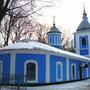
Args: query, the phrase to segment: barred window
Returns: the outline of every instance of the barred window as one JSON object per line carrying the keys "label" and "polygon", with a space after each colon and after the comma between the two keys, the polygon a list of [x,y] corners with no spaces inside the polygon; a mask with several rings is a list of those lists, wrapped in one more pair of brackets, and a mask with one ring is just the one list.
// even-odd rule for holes
{"label": "barred window", "polygon": [[35,78],[36,74],[36,64],[33,62],[29,62],[28,64],[27,62],[26,72],[27,76],[26,74],[27,77],[27,80],[33,81],[36,80],[36,76]]}

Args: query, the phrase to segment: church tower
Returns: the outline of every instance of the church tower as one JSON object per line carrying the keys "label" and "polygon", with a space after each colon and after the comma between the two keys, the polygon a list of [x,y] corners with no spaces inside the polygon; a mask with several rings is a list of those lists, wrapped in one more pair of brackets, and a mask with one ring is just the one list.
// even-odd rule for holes
{"label": "church tower", "polygon": [[83,19],[79,26],[78,26],[77,30],[74,34],[74,49],[77,54],[83,55],[89,57],[90,57],[90,23],[88,21],[87,12],[86,14],[85,8],[84,6],[83,14],[83,18],[81,19]]}
{"label": "church tower", "polygon": [[47,32],[48,38],[48,44],[52,46],[60,49],[61,47],[61,33],[58,29],[55,24],[55,17],[53,17],[53,25],[48,33]]}

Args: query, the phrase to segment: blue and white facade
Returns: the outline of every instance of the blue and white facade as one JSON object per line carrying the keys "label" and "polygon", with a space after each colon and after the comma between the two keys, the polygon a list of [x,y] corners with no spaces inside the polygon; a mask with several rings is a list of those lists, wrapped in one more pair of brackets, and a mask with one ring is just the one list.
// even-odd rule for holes
{"label": "blue and white facade", "polygon": [[[28,42],[18,42],[16,43],[5,47],[0,50],[0,82],[3,83],[12,83],[16,84],[33,83],[39,84],[50,83],[63,82],[68,81],[84,79],[90,77],[90,58],[86,57],[85,56],[88,56],[90,55],[90,53],[89,49],[90,43],[89,38],[90,40],[89,24],[87,19],[87,15],[85,11],[84,9],[83,20],[79,26],[76,33],[74,34],[75,38],[74,37],[75,46],[75,50],[77,54],[76,54],[62,50],[61,47],[61,33],[56,27],[54,22],[53,26],[49,32],[47,33],[48,37],[48,45],[37,42],[32,41]],[[85,24],[85,28],[84,29],[82,24]],[[86,25],[87,24],[89,25]],[[86,27],[87,26],[89,27]]]}
{"label": "blue and white facade", "polygon": [[75,52],[78,54],[83,55],[89,57],[90,57],[90,22],[89,24],[87,14],[84,7],[83,18],[83,20],[82,21],[78,27],[76,32],[74,34],[74,44]]}
{"label": "blue and white facade", "polygon": [[[77,55],[76,54],[61,50],[58,49],[54,47],[40,43],[31,41],[32,42],[19,42],[12,45],[8,46],[4,48],[0,51],[0,70],[1,76],[0,80],[3,82],[4,81],[6,83],[25,83],[39,83],[37,84],[44,83],[51,83],[67,81],[73,80],[77,80],[86,78],[90,76],[90,59],[83,56]],[[86,64],[88,64],[88,67],[85,67]],[[82,68],[82,69],[80,72],[80,68]]]}

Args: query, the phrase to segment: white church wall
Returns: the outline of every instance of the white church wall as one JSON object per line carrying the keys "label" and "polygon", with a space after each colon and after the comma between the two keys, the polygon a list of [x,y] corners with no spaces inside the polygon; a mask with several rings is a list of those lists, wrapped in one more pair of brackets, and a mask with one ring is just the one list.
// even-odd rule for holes
{"label": "white church wall", "polygon": [[80,36],[84,36],[87,35],[88,37],[88,48],[89,54],[84,56],[90,56],[90,30],[87,29],[86,32],[84,29],[83,32],[81,31],[76,32],[76,46],[75,50],[76,48],[76,53],[79,54],[80,54],[80,45],[79,42],[80,44],[79,38]]}

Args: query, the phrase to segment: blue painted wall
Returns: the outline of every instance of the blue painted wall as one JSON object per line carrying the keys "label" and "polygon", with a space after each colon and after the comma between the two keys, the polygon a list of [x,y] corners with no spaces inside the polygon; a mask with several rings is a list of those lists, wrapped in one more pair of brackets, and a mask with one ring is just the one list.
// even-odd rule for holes
{"label": "blue painted wall", "polygon": [[23,77],[24,75],[24,65],[25,61],[30,60],[34,60],[38,62],[38,83],[45,83],[46,76],[45,78],[46,73],[44,72],[46,72],[46,68],[45,59],[46,59],[45,55],[41,54],[43,55],[39,54],[30,54],[26,53],[28,54],[16,54],[16,71],[15,69],[16,77],[20,76],[21,78],[22,76],[21,80],[17,79],[19,80],[16,80],[16,84],[18,82],[19,83],[23,83],[24,81]]}
{"label": "blue painted wall", "polygon": [[59,33],[57,34],[53,33],[49,33],[48,36],[48,44],[52,46],[60,49],[61,47],[61,34]]}
{"label": "blue painted wall", "polygon": [[83,49],[85,50],[80,50],[80,55],[88,55],[89,53],[88,49]]}
{"label": "blue painted wall", "polygon": [[[74,64],[76,65],[76,80],[80,79],[79,76],[79,66],[86,63],[86,62],[78,60],[72,59],[71,58],[69,63],[70,73],[70,78],[69,76],[70,80],[73,80],[71,76],[72,75],[71,72],[71,65]],[[83,79],[87,77],[87,75],[86,68],[82,68],[82,77]]]}
{"label": "blue painted wall", "polygon": [[10,80],[10,54],[0,54],[0,62],[1,60],[3,65],[1,66],[3,66],[2,69],[3,67],[2,74],[2,80],[4,83],[8,83]]}
{"label": "blue painted wall", "polygon": [[63,62],[62,63],[63,69],[62,67],[63,71],[63,81],[67,80],[66,79],[66,58],[58,56],[51,55],[50,58],[50,82],[56,82],[56,65],[57,61]]}

